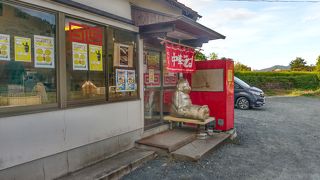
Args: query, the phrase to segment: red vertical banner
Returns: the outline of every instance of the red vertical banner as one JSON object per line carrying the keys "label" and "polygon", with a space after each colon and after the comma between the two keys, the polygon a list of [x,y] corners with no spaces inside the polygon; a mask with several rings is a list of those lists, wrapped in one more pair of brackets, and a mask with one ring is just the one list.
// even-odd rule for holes
{"label": "red vertical banner", "polygon": [[178,45],[174,45],[170,43],[166,43],[166,54],[167,70],[171,72],[178,72],[187,73],[194,72],[195,70],[194,51],[195,50],[191,48]]}

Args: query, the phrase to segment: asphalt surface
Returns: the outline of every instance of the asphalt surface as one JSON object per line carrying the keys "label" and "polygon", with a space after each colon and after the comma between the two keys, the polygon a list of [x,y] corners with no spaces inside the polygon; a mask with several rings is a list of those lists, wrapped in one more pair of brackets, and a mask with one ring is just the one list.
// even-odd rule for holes
{"label": "asphalt surface", "polygon": [[245,111],[235,110],[235,122],[238,135],[238,140],[234,143],[228,143],[209,153],[198,162],[184,162],[166,158],[160,157],[145,164],[140,168],[123,178],[127,180],[132,179],[140,180],[147,179],[157,180],[174,179],[216,179],[237,180],[241,179],[258,180],[270,179],[307,180],[320,180],[320,99],[315,98],[297,97],[274,97],[267,99],[266,107]]}

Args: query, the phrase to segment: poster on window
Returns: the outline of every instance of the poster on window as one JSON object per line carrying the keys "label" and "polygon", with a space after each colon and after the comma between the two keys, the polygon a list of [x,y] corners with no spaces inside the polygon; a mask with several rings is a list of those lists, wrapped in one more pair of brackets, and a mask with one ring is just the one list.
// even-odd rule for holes
{"label": "poster on window", "polygon": [[160,78],[160,73],[156,73],[151,76],[154,76],[150,78],[150,74],[149,73],[145,73],[144,76],[144,85],[147,87],[160,87],[161,83]]}
{"label": "poster on window", "polygon": [[114,66],[119,67],[133,67],[133,46],[131,45],[119,44],[121,43],[115,43],[114,46]]}
{"label": "poster on window", "polygon": [[103,67],[102,52],[102,46],[95,45],[89,44],[89,63],[90,71],[103,71]]}
{"label": "poster on window", "polygon": [[170,86],[176,86],[178,81],[178,78],[177,73],[169,72],[167,69],[167,64],[165,60],[163,62],[164,71],[163,69],[163,85],[167,87]]}
{"label": "poster on window", "polygon": [[164,74],[164,81],[163,79],[164,86],[176,86],[178,81],[178,78],[176,74]]}
{"label": "poster on window", "polygon": [[136,89],[136,85],[135,74],[135,70],[127,70],[126,73],[127,73],[126,84],[126,90],[129,91],[135,91]]}
{"label": "poster on window", "polygon": [[153,54],[155,53],[151,54],[151,53],[147,55],[147,65],[149,69],[160,69],[160,63],[159,54]]}
{"label": "poster on window", "polygon": [[148,78],[149,76],[148,80],[151,84],[152,83],[155,81],[155,70],[153,69],[148,69]]}
{"label": "poster on window", "polygon": [[125,92],[126,90],[126,70],[120,69],[116,69],[116,92]]}
{"label": "poster on window", "polygon": [[0,60],[9,61],[10,61],[10,35],[2,34],[0,34]]}
{"label": "poster on window", "polygon": [[14,39],[15,61],[26,62],[31,62],[31,38],[28,38],[15,36]]}
{"label": "poster on window", "polygon": [[34,51],[35,63],[35,67],[40,68],[54,68],[55,66],[54,61],[55,63],[54,54],[54,38],[50,37],[49,37],[34,35]]}
{"label": "poster on window", "polygon": [[73,65],[73,70],[88,70],[88,65],[87,60],[88,62],[87,51],[87,44],[80,43],[74,42],[72,42],[72,47]]}

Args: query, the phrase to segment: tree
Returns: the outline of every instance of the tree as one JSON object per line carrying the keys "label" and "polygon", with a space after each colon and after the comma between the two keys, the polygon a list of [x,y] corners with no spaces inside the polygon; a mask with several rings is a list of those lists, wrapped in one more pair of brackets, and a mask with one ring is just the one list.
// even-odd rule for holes
{"label": "tree", "polygon": [[316,64],[315,67],[316,65],[315,70],[316,71],[320,72],[320,55],[319,55],[316,61]]}
{"label": "tree", "polygon": [[297,58],[291,61],[290,64],[290,69],[293,71],[303,71],[307,69],[307,65],[306,67],[307,62],[302,58],[301,57],[297,57]]}
{"label": "tree", "polygon": [[195,54],[195,60],[198,61],[205,61],[207,59],[205,55],[199,51],[196,51]]}
{"label": "tree", "polygon": [[213,51],[211,54],[210,52],[209,58],[210,60],[214,60],[218,59],[218,54],[214,53]]}
{"label": "tree", "polygon": [[312,64],[311,65],[307,65],[305,70],[310,72],[315,71],[316,71],[316,66]]}
{"label": "tree", "polygon": [[241,71],[251,71],[251,67],[245,65],[240,63],[241,62],[236,62],[234,65],[234,71],[238,72]]}

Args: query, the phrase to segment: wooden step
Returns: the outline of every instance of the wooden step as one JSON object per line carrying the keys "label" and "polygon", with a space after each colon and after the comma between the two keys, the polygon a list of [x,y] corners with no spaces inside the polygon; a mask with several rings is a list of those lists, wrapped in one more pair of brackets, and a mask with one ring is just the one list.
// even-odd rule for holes
{"label": "wooden step", "polygon": [[198,160],[207,153],[217,147],[230,137],[230,134],[226,133],[214,133],[213,135],[208,137],[208,138],[203,140],[199,139],[197,139],[171,153],[172,156],[177,159],[183,160],[187,160],[196,161]]}
{"label": "wooden step", "polygon": [[194,129],[184,128],[182,129],[176,129],[165,131],[161,133],[150,136],[137,141],[138,146],[136,147],[142,147],[147,150],[149,146],[151,150],[156,150],[158,149],[163,150],[169,153],[174,151],[196,139],[196,130]]}

